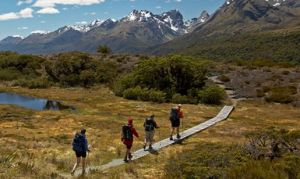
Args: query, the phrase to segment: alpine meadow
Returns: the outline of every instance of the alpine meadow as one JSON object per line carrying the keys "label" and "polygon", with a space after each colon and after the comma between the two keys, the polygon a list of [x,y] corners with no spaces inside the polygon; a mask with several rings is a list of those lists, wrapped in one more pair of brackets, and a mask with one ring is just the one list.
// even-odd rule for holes
{"label": "alpine meadow", "polygon": [[154,1],[134,0],[22,0],[12,1],[4,0],[0,6],[0,172],[0,178],[6,179],[25,178],[49,178],[53,179],[76,178],[100,179],[105,178],[152,178],[171,179],[175,178],[244,179],[300,179],[300,0],[158,0]]}

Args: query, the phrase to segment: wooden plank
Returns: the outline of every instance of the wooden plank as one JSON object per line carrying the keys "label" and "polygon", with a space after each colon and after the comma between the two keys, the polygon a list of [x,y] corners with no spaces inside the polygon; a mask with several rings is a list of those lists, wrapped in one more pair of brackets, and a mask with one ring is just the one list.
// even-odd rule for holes
{"label": "wooden plank", "polygon": [[[217,116],[202,123],[198,125],[184,131],[180,133],[181,137],[180,141],[181,140],[185,140],[184,139],[193,135],[210,127],[223,120],[227,119],[231,112],[233,111],[234,107],[232,106],[224,106],[221,111],[217,114]],[[119,166],[125,163],[122,159],[116,159],[104,165],[100,166],[91,166],[86,169],[87,173],[91,172],[92,171],[102,171],[110,168],[113,167]],[[160,141],[154,144],[153,145],[154,150],[158,151],[159,150],[163,148],[173,144],[177,142],[166,137],[166,139]],[[132,154],[133,156],[132,160],[136,160],[149,154],[149,151],[145,151],[141,149]],[[68,178],[71,177],[67,174],[61,174],[62,177]],[[82,171],[77,171],[76,173],[75,171],[75,176],[80,176],[81,172]],[[176,136],[176,135],[172,136],[175,140]]]}

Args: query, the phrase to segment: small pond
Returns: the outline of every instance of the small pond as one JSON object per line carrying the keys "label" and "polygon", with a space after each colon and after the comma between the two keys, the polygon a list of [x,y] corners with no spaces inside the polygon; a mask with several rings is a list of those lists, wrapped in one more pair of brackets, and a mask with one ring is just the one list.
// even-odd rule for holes
{"label": "small pond", "polygon": [[37,98],[33,97],[25,96],[13,93],[10,93],[0,92],[0,104],[4,104],[15,105],[30,109],[37,110],[62,110],[75,110],[75,108],[73,107],[68,106],[64,105],[57,101],[54,101],[41,98]]}

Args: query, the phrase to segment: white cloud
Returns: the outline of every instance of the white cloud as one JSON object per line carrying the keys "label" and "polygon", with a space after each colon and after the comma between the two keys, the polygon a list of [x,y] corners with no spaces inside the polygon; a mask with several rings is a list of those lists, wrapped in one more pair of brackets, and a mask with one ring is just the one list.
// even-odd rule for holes
{"label": "white cloud", "polygon": [[85,21],[80,21],[82,22],[76,22],[76,24],[83,25],[85,25],[89,23]]}
{"label": "white cloud", "polygon": [[55,7],[57,5],[88,5],[99,4],[105,2],[105,0],[38,0],[32,5],[35,7],[46,8],[51,7]]}
{"label": "white cloud", "polygon": [[19,6],[23,4],[30,4],[34,1],[32,0],[19,0],[17,3],[18,7]]}
{"label": "white cloud", "polygon": [[24,37],[20,35],[16,34],[17,35],[12,35],[12,37],[24,39]]}
{"label": "white cloud", "polygon": [[21,30],[27,30],[29,28],[27,27],[23,26],[25,27],[19,27],[16,29]]}
{"label": "white cloud", "polygon": [[4,14],[0,14],[0,21],[12,20],[16,19],[25,18],[31,18],[33,17],[32,12],[33,14],[33,9],[29,8],[26,8],[24,9],[19,12],[12,12]]}
{"label": "white cloud", "polygon": [[43,24],[47,22],[43,20],[39,22]]}
{"label": "white cloud", "polygon": [[154,7],[157,9],[161,9],[163,7],[159,6]]}
{"label": "white cloud", "polygon": [[85,15],[88,16],[86,15],[95,16],[96,14],[96,12],[87,12],[83,14]]}
{"label": "white cloud", "polygon": [[34,30],[36,31],[32,31],[31,34],[46,34],[49,33],[43,30]]}
{"label": "white cloud", "polygon": [[52,7],[47,7],[42,9],[41,9],[38,11],[36,12],[39,14],[57,14],[61,12],[57,9]]}

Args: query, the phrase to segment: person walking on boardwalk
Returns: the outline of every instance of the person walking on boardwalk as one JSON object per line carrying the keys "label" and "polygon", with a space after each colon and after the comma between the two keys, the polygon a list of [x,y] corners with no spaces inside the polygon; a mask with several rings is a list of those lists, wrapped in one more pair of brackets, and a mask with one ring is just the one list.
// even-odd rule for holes
{"label": "person walking on boardwalk", "polygon": [[144,123],[145,135],[145,142],[143,147],[145,151],[148,143],[149,143],[149,150],[150,150],[154,149],[152,148],[152,144],[155,132],[155,128],[160,128],[157,125],[157,124],[154,118],[156,116],[152,115],[151,116],[146,118]]}
{"label": "person walking on boardwalk", "polygon": [[173,140],[173,134],[175,129],[177,133],[177,139],[180,139],[181,137],[179,133],[180,121],[181,121],[183,117],[183,113],[181,107],[183,106],[180,104],[176,107],[171,108],[170,114],[171,128],[170,140]]}
{"label": "person walking on boardwalk", "polygon": [[72,146],[76,156],[77,160],[71,172],[71,175],[74,175],[76,169],[80,163],[82,159],[82,175],[86,174],[85,173],[86,160],[87,152],[91,151],[88,148],[88,142],[85,133],[86,133],[86,129],[81,129],[81,131],[76,133],[72,143]]}
{"label": "person walking on boardwalk", "polygon": [[121,139],[123,143],[126,147],[126,153],[124,158],[124,162],[128,162],[131,161],[132,157],[131,153],[131,149],[133,144],[133,136],[137,136],[135,137],[139,138],[139,135],[136,130],[133,126],[133,121],[130,117],[128,120],[128,124],[123,126],[122,129],[122,135]]}

